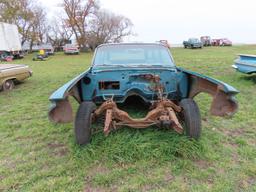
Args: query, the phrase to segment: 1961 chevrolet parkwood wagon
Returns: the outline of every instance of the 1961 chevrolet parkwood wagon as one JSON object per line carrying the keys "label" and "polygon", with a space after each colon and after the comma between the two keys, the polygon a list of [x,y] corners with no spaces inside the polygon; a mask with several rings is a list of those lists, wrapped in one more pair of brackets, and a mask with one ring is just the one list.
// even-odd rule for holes
{"label": "1961 chevrolet parkwood wagon", "polygon": [[32,76],[32,70],[26,65],[7,64],[0,64],[0,90],[6,91],[14,88],[15,83],[18,83]]}
{"label": "1961 chevrolet parkwood wagon", "polygon": [[[181,134],[185,133],[190,138],[199,139],[201,131],[201,123],[200,112],[196,103],[193,98],[201,92],[209,93],[213,98],[211,106],[211,114],[219,116],[230,116],[236,112],[238,105],[234,97],[238,92],[235,88],[225,83],[209,77],[190,71],[175,66],[174,61],[167,47],[158,43],[151,44],[135,43],[131,44],[124,43],[120,44],[104,44],[99,46],[96,50],[90,68],[61,87],[50,96],[51,106],[49,112],[49,119],[58,123],[63,123],[72,121],[72,108],[69,101],[69,96],[73,96],[80,104],[79,108],[76,115],[74,126],[76,140],[78,144],[89,144],[91,135],[91,124],[100,117],[105,116],[104,133],[108,134],[111,130],[126,126],[134,128],[145,128],[153,125],[171,128]],[[126,112],[118,108],[119,104],[125,102],[130,97],[138,98],[151,105],[148,114],[143,118],[133,118]]]}
{"label": "1961 chevrolet parkwood wagon", "polygon": [[256,73],[256,55],[239,54],[237,59],[234,61],[234,65],[231,66],[236,69],[238,71],[242,73],[249,74]]}

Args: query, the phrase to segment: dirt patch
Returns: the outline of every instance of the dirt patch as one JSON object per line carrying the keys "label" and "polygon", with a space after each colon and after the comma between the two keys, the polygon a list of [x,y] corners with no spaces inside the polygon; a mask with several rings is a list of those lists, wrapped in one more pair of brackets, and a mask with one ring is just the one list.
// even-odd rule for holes
{"label": "dirt patch", "polygon": [[95,175],[100,173],[101,174],[107,174],[111,172],[111,170],[104,166],[100,164],[93,166],[87,170],[91,170],[90,171],[85,179],[85,185],[84,192],[113,192],[117,191],[117,186],[114,185],[108,188],[104,187],[94,186],[92,181]]}
{"label": "dirt patch", "polygon": [[238,146],[239,145],[233,142],[226,142],[222,144],[224,145],[224,146],[228,148],[235,148],[235,150]]}
{"label": "dirt patch", "polygon": [[143,186],[142,189],[143,192],[146,191],[144,192],[151,191],[156,191],[169,184],[173,181],[175,177],[168,171],[166,171],[164,175],[164,176],[163,180],[157,183],[146,185]]}
{"label": "dirt patch", "polygon": [[223,129],[219,130],[223,133],[225,134],[223,135],[234,137],[240,136],[244,134],[244,130],[242,129],[231,129],[233,130],[227,129]]}
{"label": "dirt patch", "polygon": [[51,149],[54,155],[57,156],[61,157],[66,155],[69,151],[66,145],[59,143],[48,143],[47,145],[49,149]]}
{"label": "dirt patch", "polygon": [[60,143],[49,143],[47,144],[49,148],[53,149],[63,147],[65,147],[65,145]]}
{"label": "dirt patch", "polygon": [[94,187],[90,184],[87,184],[85,190],[84,188],[84,192],[105,192],[108,191],[104,188]]}
{"label": "dirt patch", "polygon": [[247,189],[252,186],[256,183],[256,178],[254,177],[249,177],[248,179],[242,180],[239,182],[239,188],[242,189],[246,190]]}
{"label": "dirt patch", "polygon": [[16,140],[20,140],[18,141],[25,140],[29,140],[33,139],[32,136],[19,136],[14,139]]}
{"label": "dirt patch", "polygon": [[89,169],[90,171],[88,175],[90,177],[92,177],[99,173],[104,174],[110,173],[111,171],[111,170],[104,166],[100,164],[99,164],[97,165],[96,165],[92,167]]}
{"label": "dirt patch", "polygon": [[205,160],[196,160],[198,161],[194,161],[197,167],[199,167],[201,169],[205,169],[209,168],[211,164],[207,161]]}

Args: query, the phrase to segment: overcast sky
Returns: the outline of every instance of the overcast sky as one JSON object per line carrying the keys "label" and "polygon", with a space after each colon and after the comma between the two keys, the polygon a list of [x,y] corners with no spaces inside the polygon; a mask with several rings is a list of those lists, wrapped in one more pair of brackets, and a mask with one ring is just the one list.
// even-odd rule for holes
{"label": "overcast sky", "polygon": [[[102,8],[110,10],[115,13],[121,14],[131,19],[134,25],[133,30],[138,36],[127,39],[130,41],[155,42],[156,40],[167,39],[172,44],[177,44],[190,37],[199,37],[202,35],[209,35],[213,38],[227,37],[236,43],[256,43],[256,0],[100,0],[100,4]],[[49,18],[58,10],[56,7],[62,0],[40,0],[43,6],[48,8]]]}

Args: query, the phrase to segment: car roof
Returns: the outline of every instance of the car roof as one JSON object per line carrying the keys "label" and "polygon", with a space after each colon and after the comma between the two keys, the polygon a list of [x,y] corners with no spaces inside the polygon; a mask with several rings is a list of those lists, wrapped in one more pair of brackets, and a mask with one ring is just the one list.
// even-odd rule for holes
{"label": "car roof", "polygon": [[150,45],[161,46],[167,48],[161,43],[104,43],[106,44],[102,44],[97,47],[98,48],[108,46],[112,46],[127,45]]}

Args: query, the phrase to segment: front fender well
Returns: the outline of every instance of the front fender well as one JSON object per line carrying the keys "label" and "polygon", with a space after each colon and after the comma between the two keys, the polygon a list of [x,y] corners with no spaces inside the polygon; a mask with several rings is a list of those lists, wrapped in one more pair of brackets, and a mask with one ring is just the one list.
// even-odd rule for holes
{"label": "front fender well", "polygon": [[56,123],[67,123],[72,121],[73,119],[73,113],[71,105],[68,99],[67,97],[67,99],[58,101],[52,101],[48,115],[50,120]]}
{"label": "front fender well", "polygon": [[207,93],[213,97],[213,100],[211,104],[211,108],[210,111],[212,115],[219,116],[231,116],[236,112],[238,108],[238,104],[234,97],[234,95],[238,93],[233,87],[229,86],[230,87],[224,87],[228,85],[219,82],[215,82],[210,80],[209,79],[194,75],[189,75],[189,83],[190,85],[188,98],[193,98],[200,93],[203,92]]}

